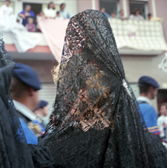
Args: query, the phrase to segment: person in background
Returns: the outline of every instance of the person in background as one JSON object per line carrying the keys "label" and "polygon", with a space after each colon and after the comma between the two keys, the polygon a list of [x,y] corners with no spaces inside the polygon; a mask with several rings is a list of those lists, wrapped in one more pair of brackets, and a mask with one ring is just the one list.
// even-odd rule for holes
{"label": "person in background", "polygon": [[60,17],[65,19],[68,18],[69,20],[70,16],[69,13],[66,11],[65,10],[66,5],[67,4],[63,3],[61,4],[60,5],[60,9],[59,14],[60,12]]}
{"label": "person in background", "polygon": [[151,20],[152,18],[152,14],[150,12],[148,15],[148,20]]}
{"label": "person in background", "polygon": [[31,12],[31,6],[30,5],[26,5],[25,7],[25,11],[24,9],[23,11],[19,13],[19,15],[23,20],[22,24],[23,24],[25,27],[28,21],[29,16],[30,17],[35,18],[35,14],[32,10]]}
{"label": "person in background", "polygon": [[43,11],[40,11],[38,15],[36,15],[44,18],[46,18],[46,17]]}
{"label": "person in background", "polygon": [[40,123],[37,119],[36,115],[33,113],[34,109],[38,106],[39,102],[39,92],[37,92],[41,89],[41,85],[38,76],[34,70],[30,67],[26,65],[20,63],[16,63],[15,68],[13,73],[13,77],[11,81],[10,90],[11,95],[19,118],[28,144],[37,144],[38,140],[37,137],[41,135],[44,131],[43,127],[41,127]]}
{"label": "person in background", "polygon": [[10,6],[11,1],[10,0],[6,0],[4,6],[3,4],[0,8],[0,17],[1,19],[5,19],[6,15],[7,17],[13,14],[13,8],[11,7]]}
{"label": "person in background", "polygon": [[126,18],[124,16],[124,10],[122,8],[119,12],[119,13],[116,18],[119,19],[125,20]]}
{"label": "person in background", "polygon": [[[47,18],[44,13],[45,12],[41,11],[40,12],[37,16],[37,18],[40,17],[44,19],[45,18]],[[36,19],[36,28],[37,32],[42,32],[40,27],[38,23],[38,19]]]}
{"label": "person in background", "polygon": [[60,12],[58,12],[60,11],[56,12],[56,18],[60,18]]}
{"label": "person in background", "polygon": [[44,15],[49,18],[55,18],[56,17],[56,13],[55,4],[52,2],[51,1],[48,5],[48,7],[44,9]]}
{"label": "person in background", "polygon": [[41,100],[38,107],[35,109],[34,113],[37,117],[43,127],[45,126],[44,121],[43,123],[43,118],[48,115],[49,112],[48,103],[47,101]]}
{"label": "person in background", "polygon": [[28,24],[27,22],[26,27],[27,31],[31,32],[35,32],[36,30],[35,24],[33,23],[34,21],[32,17],[29,17],[28,20]]}
{"label": "person in background", "polygon": [[101,12],[105,14],[107,18],[110,18],[110,15],[109,14],[105,12],[105,8],[103,6],[100,10]]}
{"label": "person in background", "polygon": [[160,131],[160,138],[165,139],[166,139],[167,134],[166,136],[165,133],[165,132],[167,125],[167,103],[162,103],[164,104],[161,104],[160,110],[161,116],[158,118],[157,123],[158,127]]}
{"label": "person in background", "polygon": [[139,9],[136,9],[132,12],[134,13],[130,15],[130,19],[137,20],[144,20],[143,16],[140,15],[140,13]]}
{"label": "person in background", "polygon": [[139,79],[138,83],[140,92],[140,98],[139,96],[137,100],[139,105],[139,106],[147,127],[149,131],[150,132],[155,133],[153,134],[159,135],[160,132],[159,131],[157,124],[157,119],[158,117],[156,112],[152,105],[151,100],[152,100],[156,97],[159,86],[158,82],[154,79],[151,77],[147,76],[143,76]]}
{"label": "person in background", "polygon": [[111,18],[115,18],[115,13],[112,12],[110,16]]}

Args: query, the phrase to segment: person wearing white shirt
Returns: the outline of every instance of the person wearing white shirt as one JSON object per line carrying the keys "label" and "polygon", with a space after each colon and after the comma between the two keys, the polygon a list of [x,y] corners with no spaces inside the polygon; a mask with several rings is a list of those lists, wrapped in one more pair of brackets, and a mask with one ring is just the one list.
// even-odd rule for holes
{"label": "person wearing white shirt", "polygon": [[167,103],[163,103],[162,105],[161,103],[161,107],[160,110],[161,116],[158,118],[157,123],[158,126],[160,131],[160,137],[163,138],[165,137],[165,132],[167,125]]}
{"label": "person wearing white shirt", "polygon": [[140,13],[138,9],[135,9],[133,13],[133,14],[130,15],[130,19],[135,20],[144,20],[144,17],[140,15]]}
{"label": "person wearing white shirt", "polygon": [[66,18],[70,18],[70,16],[68,12],[66,10],[65,12],[65,7],[66,7],[65,3],[62,3],[60,6],[60,12],[59,10],[60,16],[60,17],[66,19]]}
{"label": "person wearing white shirt", "polygon": [[118,19],[120,19],[125,20],[126,18],[124,15],[124,10],[122,8],[119,12],[119,14],[115,17]]}
{"label": "person wearing white shirt", "polygon": [[53,2],[50,2],[48,5],[48,7],[44,9],[44,15],[49,18],[55,18],[56,16],[56,11],[55,6]]}
{"label": "person wearing white shirt", "polygon": [[10,0],[6,0],[4,5],[1,6],[0,11],[0,19],[4,19],[5,21],[6,17],[7,17],[11,16],[13,13],[13,9],[14,8],[10,7],[10,2],[11,4]]}

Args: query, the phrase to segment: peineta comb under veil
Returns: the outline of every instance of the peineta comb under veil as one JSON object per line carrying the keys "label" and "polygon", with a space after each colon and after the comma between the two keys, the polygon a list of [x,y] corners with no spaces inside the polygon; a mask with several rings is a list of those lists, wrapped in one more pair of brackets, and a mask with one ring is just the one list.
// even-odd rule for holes
{"label": "peineta comb under veil", "polygon": [[13,72],[15,66],[15,62],[13,60],[6,51],[2,39],[0,39],[0,167],[3,168],[50,168],[54,167],[54,162],[49,150],[47,147],[44,147],[32,145],[28,145],[26,141],[25,136],[20,123],[18,116],[14,107],[13,101],[11,97],[9,92],[9,88]]}
{"label": "peineta comb under veil", "polygon": [[49,147],[56,163],[65,167],[78,167],[83,168],[89,167],[124,168],[163,168],[167,167],[167,152],[165,148],[157,137],[150,133],[148,131],[132,91],[126,79],[122,63],[117,48],[113,33],[109,23],[104,14],[98,11],[91,10],[87,10],[78,14],[71,18],[67,28],[61,63],[53,71],[54,80],[57,85],[57,94],[54,105],[54,110],[51,116],[47,131],[39,143],[40,145],[44,145]]}

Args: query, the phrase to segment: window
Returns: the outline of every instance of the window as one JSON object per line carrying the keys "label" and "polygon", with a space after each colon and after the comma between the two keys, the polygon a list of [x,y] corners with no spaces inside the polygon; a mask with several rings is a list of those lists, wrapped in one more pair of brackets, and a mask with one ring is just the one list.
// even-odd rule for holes
{"label": "window", "polygon": [[39,14],[39,13],[42,9],[42,4],[38,3],[23,3],[23,8],[24,10],[26,5],[30,5],[31,6],[31,10],[35,13],[35,15]]}
{"label": "window", "polygon": [[140,12],[140,16],[141,15],[146,19],[147,19],[148,9],[147,2],[149,1],[145,0],[139,0],[141,1],[137,0],[131,0],[129,1],[130,3],[130,14],[132,14],[133,13],[135,9],[139,9]]}
{"label": "window", "polygon": [[106,13],[111,14],[111,13],[115,13],[115,15],[117,15],[119,11],[119,1],[117,0],[100,0],[100,8],[104,7],[106,12]]}

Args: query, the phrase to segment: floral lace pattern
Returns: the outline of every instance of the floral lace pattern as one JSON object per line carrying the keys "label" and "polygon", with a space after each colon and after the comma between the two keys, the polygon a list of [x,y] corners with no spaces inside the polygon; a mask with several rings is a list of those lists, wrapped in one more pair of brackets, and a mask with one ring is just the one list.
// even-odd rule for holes
{"label": "floral lace pattern", "polygon": [[[149,143],[151,137],[148,132],[144,121],[132,91],[128,83],[125,79],[125,75],[123,67],[116,45],[112,30],[105,15],[98,11],[91,10],[87,10],[71,18],[67,28],[63,53],[62,61],[59,66],[52,71],[57,88],[57,93],[53,111],[46,135],[38,144],[49,146],[56,163],[65,167],[80,167],[133,168],[166,167],[167,159],[166,160],[167,153],[159,140],[153,137],[154,140],[152,144]],[[149,148],[146,144],[150,144]]]}

